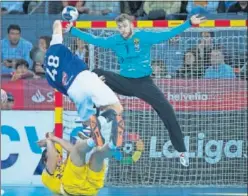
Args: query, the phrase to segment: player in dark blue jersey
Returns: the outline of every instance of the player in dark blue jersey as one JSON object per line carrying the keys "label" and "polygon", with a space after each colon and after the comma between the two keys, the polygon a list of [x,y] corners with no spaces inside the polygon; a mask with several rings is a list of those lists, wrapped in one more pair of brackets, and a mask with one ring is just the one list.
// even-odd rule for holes
{"label": "player in dark blue jersey", "polygon": [[[104,139],[100,131],[101,126],[104,126],[108,122],[112,122],[111,139],[112,143],[110,143],[111,147],[120,147],[122,144],[122,137],[124,129],[124,124],[121,115],[123,109],[116,95],[96,74],[88,70],[88,66],[68,49],[67,47],[62,44],[63,41],[62,26],[60,21],[55,21],[53,27],[53,34],[49,49],[47,51],[45,57],[45,65],[46,77],[49,84],[63,94],[69,96],[71,100],[75,103],[78,113],[82,121],[89,121],[93,137],[88,139],[90,144],[94,143],[99,146],[104,145]],[[98,118],[95,117],[96,111],[95,106],[104,110]]]}

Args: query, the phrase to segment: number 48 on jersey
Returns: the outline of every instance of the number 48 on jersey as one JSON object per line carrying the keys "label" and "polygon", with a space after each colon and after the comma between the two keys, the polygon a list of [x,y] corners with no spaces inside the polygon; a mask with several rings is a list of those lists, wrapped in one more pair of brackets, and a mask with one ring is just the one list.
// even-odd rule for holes
{"label": "number 48 on jersey", "polygon": [[57,74],[57,70],[56,70],[59,66],[59,57],[57,56],[49,55],[47,62],[47,65],[50,66],[46,68],[46,71],[53,81],[57,81],[56,80],[55,78]]}

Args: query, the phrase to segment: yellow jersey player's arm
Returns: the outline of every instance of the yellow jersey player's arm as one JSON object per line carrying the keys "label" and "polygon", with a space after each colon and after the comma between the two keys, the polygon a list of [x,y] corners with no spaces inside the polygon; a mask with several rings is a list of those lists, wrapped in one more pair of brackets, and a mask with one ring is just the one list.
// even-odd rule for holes
{"label": "yellow jersey player's arm", "polygon": [[51,139],[52,141],[62,146],[63,149],[70,153],[73,147],[73,146],[70,142],[63,139],[59,138],[55,136],[52,136]]}
{"label": "yellow jersey player's arm", "polygon": [[47,154],[46,169],[49,173],[49,174],[53,174],[56,169],[57,165],[57,151],[55,147],[53,142],[51,140],[47,140]]}

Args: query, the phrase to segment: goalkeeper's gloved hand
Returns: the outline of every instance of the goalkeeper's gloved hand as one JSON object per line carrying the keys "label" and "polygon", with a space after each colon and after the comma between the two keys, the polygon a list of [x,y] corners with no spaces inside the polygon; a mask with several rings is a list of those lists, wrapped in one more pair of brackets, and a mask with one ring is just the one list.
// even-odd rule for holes
{"label": "goalkeeper's gloved hand", "polygon": [[71,28],[73,27],[73,23],[71,22],[67,24],[65,30],[64,28],[64,33],[66,33],[70,32]]}

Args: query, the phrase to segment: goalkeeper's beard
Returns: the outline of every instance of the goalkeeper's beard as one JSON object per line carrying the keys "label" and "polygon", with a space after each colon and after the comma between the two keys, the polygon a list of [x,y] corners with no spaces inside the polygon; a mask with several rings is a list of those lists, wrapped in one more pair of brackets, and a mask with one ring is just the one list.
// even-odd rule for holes
{"label": "goalkeeper's beard", "polygon": [[133,34],[133,30],[131,28],[129,32],[126,37],[125,35],[124,37],[124,33],[122,33],[122,37],[125,39],[129,39],[132,35]]}

